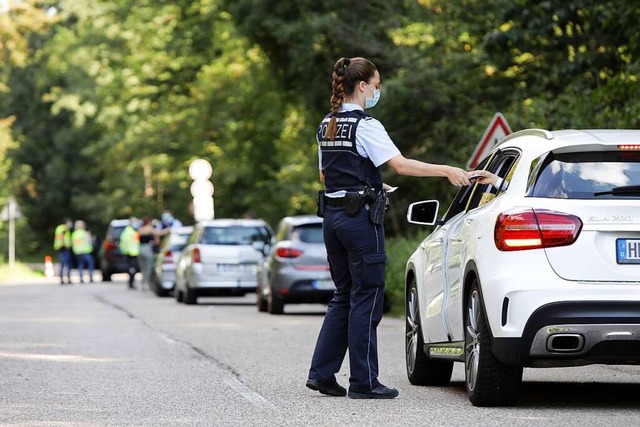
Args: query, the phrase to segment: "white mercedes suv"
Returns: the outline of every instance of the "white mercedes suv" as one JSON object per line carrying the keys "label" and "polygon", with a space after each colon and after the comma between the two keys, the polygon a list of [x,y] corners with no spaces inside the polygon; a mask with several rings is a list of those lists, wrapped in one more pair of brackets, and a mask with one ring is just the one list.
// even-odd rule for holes
{"label": "white mercedes suv", "polygon": [[514,405],[517,401],[524,367],[558,367],[594,364],[640,364],[640,130],[573,130],[553,131],[530,129],[514,133],[502,139],[478,167],[502,178],[498,186],[476,183],[460,190],[442,219],[437,219],[438,201],[412,203],[408,212],[408,222],[437,226],[410,257],[406,267],[406,365],[409,382],[418,385],[445,385],[450,381],[453,362],[465,363],[466,385],[471,404],[478,406]]}

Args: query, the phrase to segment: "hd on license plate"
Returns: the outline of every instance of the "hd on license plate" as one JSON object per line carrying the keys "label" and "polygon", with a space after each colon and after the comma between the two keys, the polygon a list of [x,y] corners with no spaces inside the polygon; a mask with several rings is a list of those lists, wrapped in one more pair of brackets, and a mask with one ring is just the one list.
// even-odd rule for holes
{"label": "hd on license plate", "polygon": [[335,286],[332,280],[315,280],[313,284],[314,289],[321,290],[335,290]]}
{"label": "hd on license plate", "polygon": [[616,258],[618,264],[640,264],[640,239],[616,239]]}

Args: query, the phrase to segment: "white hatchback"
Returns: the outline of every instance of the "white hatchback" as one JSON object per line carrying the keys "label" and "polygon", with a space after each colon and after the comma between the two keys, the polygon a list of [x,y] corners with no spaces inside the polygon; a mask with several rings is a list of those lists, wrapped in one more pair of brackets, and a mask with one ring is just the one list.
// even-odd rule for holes
{"label": "white hatchback", "polygon": [[199,296],[241,296],[255,291],[257,283],[257,264],[263,260],[262,250],[265,245],[272,244],[273,232],[265,221],[258,219],[216,219],[197,223],[177,262],[174,294],[177,301],[191,305],[196,303]]}
{"label": "white hatchback", "polygon": [[417,202],[410,206],[408,216],[410,223],[438,225],[409,258],[406,270],[406,368],[410,383],[418,385],[446,385],[450,380],[454,361],[465,363],[466,385],[470,401],[477,406],[513,405],[517,401],[524,367],[553,367],[595,364],[640,364],[640,130],[575,130],[553,131],[530,129],[513,133],[502,140],[478,167],[502,178],[500,187],[479,183],[460,189],[442,220],[437,220],[438,201]]}

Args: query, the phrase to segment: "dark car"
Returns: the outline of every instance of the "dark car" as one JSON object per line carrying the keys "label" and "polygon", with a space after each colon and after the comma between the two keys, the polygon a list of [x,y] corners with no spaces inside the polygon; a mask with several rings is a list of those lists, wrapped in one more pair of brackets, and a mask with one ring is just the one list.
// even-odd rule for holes
{"label": "dark car", "polygon": [[336,288],[331,278],[322,231],[322,219],[314,215],[287,216],[281,220],[276,233],[276,244],[270,251],[264,262],[259,267],[256,305],[259,311],[267,311],[272,314],[281,314],[285,304],[298,303],[328,303],[332,298]]}
{"label": "dark car", "polygon": [[111,281],[111,275],[118,273],[123,273],[128,271],[128,266],[126,257],[121,254],[119,247],[120,236],[125,228],[129,223],[129,219],[113,219],[110,223],[107,229],[106,234],[99,251],[100,266],[103,281]]}

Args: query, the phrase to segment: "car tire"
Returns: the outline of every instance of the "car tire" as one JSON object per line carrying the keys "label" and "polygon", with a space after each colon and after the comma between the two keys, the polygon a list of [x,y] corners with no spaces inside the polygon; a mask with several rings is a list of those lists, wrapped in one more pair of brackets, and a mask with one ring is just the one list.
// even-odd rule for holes
{"label": "car tire", "polygon": [[151,282],[154,292],[158,297],[165,297],[169,296],[170,291],[162,287],[162,286],[156,273],[154,271],[151,276],[150,282]]}
{"label": "car tire", "polygon": [[491,346],[491,335],[480,294],[478,281],[476,279],[472,284],[466,304],[465,327],[465,382],[470,402],[475,406],[512,406],[517,402],[522,381],[523,367],[518,365],[511,365],[503,364],[493,356]]}
{"label": "car tire", "polygon": [[275,315],[283,314],[284,308],[284,303],[283,299],[278,296],[271,287],[269,294],[267,298],[267,311],[271,314],[277,314]]}
{"label": "car tire", "polygon": [[420,319],[417,290],[415,279],[413,279],[406,294],[405,303],[406,312],[405,331],[405,359],[407,376],[411,384],[416,385],[434,385],[441,386],[449,384],[452,375],[453,365],[453,361],[438,360],[429,358],[424,351],[424,343],[420,323]]}
{"label": "car tire", "polygon": [[174,292],[174,297],[175,295],[176,302],[181,303],[184,301],[184,295],[183,291],[179,290],[176,288]]}
{"label": "car tire", "polygon": [[185,284],[184,299],[184,303],[188,305],[192,305],[197,304],[197,295],[195,290],[189,288],[188,284],[186,282]]}
{"label": "car tire", "polygon": [[256,302],[257,310],[260,312],[267,312],[268,307],[268,303],[266,299],[265,299],[262,291],[259,286],[256,290]]}
{"label": "car tire", "polygon": [[102,281],[105,282],[111,282],[112,280],[112,276],[113,272],[112,271],[107,269],[102,271]]}

